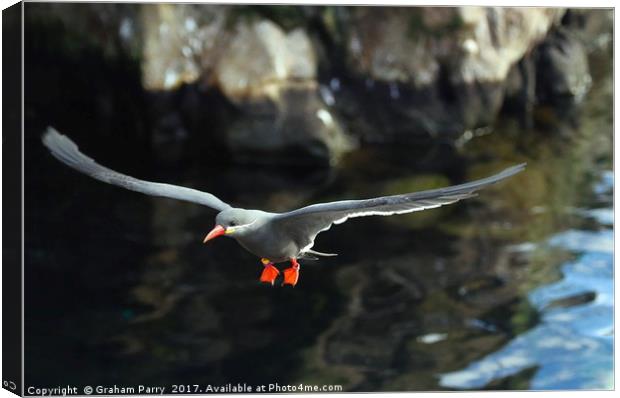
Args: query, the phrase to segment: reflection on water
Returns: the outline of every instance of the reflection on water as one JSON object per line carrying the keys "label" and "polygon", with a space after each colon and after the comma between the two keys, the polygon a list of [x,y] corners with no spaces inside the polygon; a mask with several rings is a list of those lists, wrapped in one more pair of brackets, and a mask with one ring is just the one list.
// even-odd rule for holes
{"label": "reflection on water", "polygon": [[[480,388],[497,379],[517,374],[525,369],[536,368],[529,385],[532,389],[609,389],[613,387],[613,211],[611,200],[607,207],[582,211],[583,217],[594,217],[600,225],[596,231],[573,229],[556,234],[543,244],[557,247],[575,255],[575,259],[563,264],[561,268],[562,277],[559,281],[539,287],[528,294],[528,299],[540,314],[540,321],[535,327],[511,340],[507,345],[458,371],[442,374],[440,381],[441,386],[456,388]],[[610,198],[613,190],[612,171],[604,174],[606,178],[593,191]]]}
{"label": "reflection on water", "polygon": [[[527,159],[528,171],[461,204],[402,217],[356,219],[319,236],[316,249],[341,254],[335,258],[303,264],[300,284],[293,289],[259,285],[260,263],[230,240],[222,239],[207,247],[200,240],[213,223],[213,214],[197,206],[141,196],[85,179],[48,160],[47,167],[56,169],[29,191],[46,193],[30,197],[33,210],[28,223],[40,232],[28,241],[27,379],[32,383],[72,384],[115,383],[271,383],[342,384],[345,389],[360,391],[462,388],[610,388],[612,359],[611,178],[605,173],[602,188],[592,157],[601,155],[580,141],[557,145],[555,138],[530,144],[528,134],[512,139],[509,146],[499,134],[489,134],[462,154],[452,153],[453,165],[444,170],[393,157],[399,149],[363,151],[353,155],[336,173],[316,176],[235,167],[208,174],[210,186],[183,169],[155,176],[159,180],[205,188],[241,205],[275,209],[335,198],[372,196],[406,188],[421,189],[477,177]],[[53,363],[59,355],[69,358],[61,371]],[[73,188],[68,194],[63,181],[69,181]]]}

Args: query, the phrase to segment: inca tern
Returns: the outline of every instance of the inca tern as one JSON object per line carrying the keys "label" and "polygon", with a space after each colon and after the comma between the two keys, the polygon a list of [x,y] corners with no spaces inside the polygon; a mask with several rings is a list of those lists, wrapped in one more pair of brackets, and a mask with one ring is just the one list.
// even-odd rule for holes
{"label": "inca tern", "polygon": [[315,204],[284,213],[275,213],[249,209],[235,208],[209,193],[175,185],[145,181],[122,174],[100,165],[80,151],[74,142],[50,126],[42,137],[43,144],[48,148],[53,156],[70,167],[95,179],[145,194],[191,202],[203,205],[218,211],[214,227],[204,238],[203,243],[220,236],[232,237],[247,250],[260,258],[263,265],[260,281],[273,284],[280,272],[273,264],[290,261],[291,266],[284,270],[283,284],[297,285],[300,266],[297,259],[336,256],[312,250],[315,238],[319,233],[328,230],[333,224],[340,224],[351,218],[376,215],[385,216],[408,213],[437,207],[475,196],[476,191],[521,172],[525,167],[524,163],[506,169],[495,175],[467,183],[443,188],[361,200],[347,200]]}

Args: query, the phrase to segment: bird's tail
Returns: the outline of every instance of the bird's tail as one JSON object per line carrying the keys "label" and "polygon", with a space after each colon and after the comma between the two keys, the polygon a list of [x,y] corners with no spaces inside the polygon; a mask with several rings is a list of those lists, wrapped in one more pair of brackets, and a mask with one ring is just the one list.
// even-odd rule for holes
{"label": "bird's tail", "polygon": [[324,253],[312,250],[309,249],[304,252],[300,258],[302,259],[311,260],[318,260],[317,256],[318,257],[333,257],[338,255],[339,254],[325,253]]}

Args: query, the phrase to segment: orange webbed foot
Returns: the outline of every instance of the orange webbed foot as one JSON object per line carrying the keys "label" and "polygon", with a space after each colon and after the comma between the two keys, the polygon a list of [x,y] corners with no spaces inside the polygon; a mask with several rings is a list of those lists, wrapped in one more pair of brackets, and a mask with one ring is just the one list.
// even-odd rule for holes
{"label": "orange webbed foot", "polygon": [[291,259],[291,267],[284,270],[284,278],[283,285],[289,284],[290,285],[294,286],[297,284],[299,276],[299,272],[300,266],[296,260],[297,259]]}
{"label": "orange webbed foot", "polygon": [[260,281],[265,283],[269,283],[273,286],[275,280],[278,276],[280,272],[269,260],[265,259],[261,259],[262,264],[263,262],[264,268],[260,277]]}

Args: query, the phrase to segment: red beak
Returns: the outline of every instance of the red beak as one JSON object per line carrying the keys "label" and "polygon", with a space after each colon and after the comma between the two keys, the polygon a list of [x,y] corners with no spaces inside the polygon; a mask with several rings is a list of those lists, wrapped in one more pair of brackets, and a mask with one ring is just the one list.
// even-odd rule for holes
{"label": "red beak", "polygon": [[210,240],[219,236],[221,236],[225,234],[226,233],[226,229],[220,225],[216,225],[206,236],[203,241],[203,243],[207,243]]}

